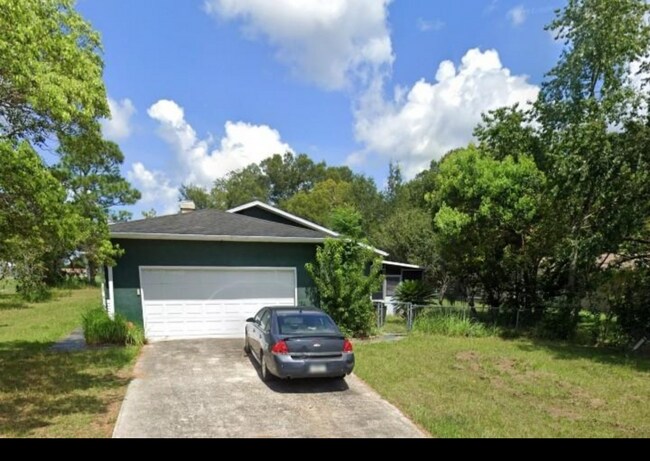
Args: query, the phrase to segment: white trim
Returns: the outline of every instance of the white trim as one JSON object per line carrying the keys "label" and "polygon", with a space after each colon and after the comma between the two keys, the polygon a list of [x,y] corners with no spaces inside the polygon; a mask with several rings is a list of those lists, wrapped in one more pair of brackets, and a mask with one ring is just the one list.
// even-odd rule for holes
{"label": "white trim", "polygon": [[386,257],[390,254],[382,250],[376,248],[370,245],[364,244],[365,243],[360,243],[361,246],[369,250],[371,250],[377,254],[378,254],[381,256]]}
{"label": "white trim", "polygon": [[259,207],[265,210],[307,227],[314,230],[320,231],[334,237],[340,236],[340,234],[334,231],[307,220],[264,203],[260,201],[255,201],[227,210],[230,213],[237,213],[243,210],[255,207]]}
{"label": "white trim", "polygon": [[[104,309],[104,310],[108,311],[107,301],[106,296],[105,290],[107,285],[104,281],[104,274],[102,274],[101,291],[102,305]],[[103,269],[102,267],[102,271],[103,273]]]}
{"label": "white trim", "polygon": [[[140,291],[140,300],[144,331],[147,331],[145,308],[145,293],[142,284],[142,270],[213,270],[217,271],[221,270],[244,271],[258,270],[259,271],[292,271],[294,279],[294,305],[298,307],[298,291],[297,268],[290,266],[269,267],[235,266],[138,266]],[[228,336],[218,336],[224,338]],[[184,339],[182,338],[173,338],[176,339]],[[112,270],[110,275],[112,278]]]}
{"label": "white trim", "polygon": [[424,268],[416,265],[402,263],[384,260],[381,264],[387,265],[413,269],[419,269],[424,270]]}
{"label": "white trim", "polygon": [[107,303],[108,313],[111,318],[114,318],[115,314],[115,304],[114,293],[113,272],[113,268],[109,266],[108,269],[108,280],[109,298]]}
{"label": "white trim", "polygon": [[325,241],[325,238],[289,237],[261,236],[243,236],[221,235],[183,234],[159,233],[125,232],[111,232],[111,238],[133,239],[142,240],[163,240],[186,241],[214,241],[237,242],[283,243],[321,243]]}

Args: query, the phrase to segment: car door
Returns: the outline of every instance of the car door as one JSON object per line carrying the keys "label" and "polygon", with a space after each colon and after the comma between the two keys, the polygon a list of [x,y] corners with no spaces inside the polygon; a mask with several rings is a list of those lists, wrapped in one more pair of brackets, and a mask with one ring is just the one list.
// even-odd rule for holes
{"label": "car door", "polygon": [[265,352],[269,350],[270,335],[271,315],[272,314],[270,309],[268,309],[262,314],[258,328],[260,333],[259,338],[259,348]]}
{"label": "car door", "polygon": [[259,342],[260,332],[259,327],[261,320],[261,318],[266,309],[262,309],[258,311],[254,318],[254,323],[247,323],[246,328],[246,332],[248,339],[248,343],[251,349],[256,356],[260,355],[259,354],[260,346]]}

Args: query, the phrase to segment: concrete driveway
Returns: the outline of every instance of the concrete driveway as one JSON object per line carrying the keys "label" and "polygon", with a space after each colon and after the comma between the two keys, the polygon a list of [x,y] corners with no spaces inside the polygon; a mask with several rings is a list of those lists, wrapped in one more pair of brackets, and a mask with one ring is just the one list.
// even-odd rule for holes
{"label": "concrete driveway", "polygon": [[267,385],[259,379],[257,363],[244,354],[242,340],[191,340],[154,343],[145,347],[135,369],[136,378],[130,383],[114,432],[114,437],[424,437],[423,433],[392,405],[387,402],[354,375],[348,376],[345,381],[316,380],[298,381],[276,381]]}

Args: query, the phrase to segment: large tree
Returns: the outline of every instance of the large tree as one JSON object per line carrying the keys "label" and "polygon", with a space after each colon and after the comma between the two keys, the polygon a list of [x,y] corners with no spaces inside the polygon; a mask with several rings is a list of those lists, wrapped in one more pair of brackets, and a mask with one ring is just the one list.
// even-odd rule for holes
{"label": "large tree", "polygon": [[305,154],[300,154],[296,155],[288,152],[283,155],[277,154],[264,160],[260,164],[261,170],[268,179],[270,187],[269,195],[269,199],[274,205],[288,199],[297,193],[311,190],[318,181],[324,179],[324,171],[326,167],[323,162],[316,164]]}
{"label": "large tree", "polygon": [[54,173],[69,193],[68,201],[83,220],[84,230],[84,237],[77,248],[84,253],[88,262],[90,281],[94,280],[97,266],[107,263],[111,264],[119,253],[110,243],[108,226],[109,214],[113,208],[136,203],[140,195],[121,174],[120,169],[125,157],[116,143],[103,139],[98,125],[94,124],[91,128],[78,135],[66,135],[61,137],[60,145],[57,151],[60,157],[59,162],[54,167]]}
{"label": "large tree", "polygon": [[448,267],[470,290],[478,285],[483,289],[489,303],[498,307],[504,300],[513,301],[515,305],[531,308],[536,299],[536,278],[544,247],[538,234],[544,212],[545,177],[530,156],[521,155],[516,159],[508,155],[501,160],[495,159],[473,146],[455,151],[441,162],[437,189],[428,197],[433,209],[438,252]]}
{"label": "large tree", "polygon": [[59,181],[43,163],[41,158],[25,140],[17,145],[7,141],[0,141],[0,153],[3,159],[0,163],[0,261],[13,263],[20,293],[27,299],[36,300],[43,297],[46,292],[44,279],[48,274],[48,268],[44,262],[48,254],[73,251],[84,236],[85,231],[79,216],[66,200],[66,191]]}
{"label": "large tree", "polygon": [[74,0],[0,0],[0,107],[0,138],[19,139],[28,139],[38,143],[44,142],[48,136],[61,132],[67,132],[92,122],[98,117],[109,115],[105,89],[102,79],[103,65],[100,53],[100,36],[74,9]]}
{"label": "large tree", "polygon": [[324,226],[331,226],[330,218],[334,210],[339,207],[353,205],[351,200],[352,190],[352,186],[349,182],[337,181],[330,179],[319,183],[311,190],[298,192],[287,200],[281,202],[280,206],[287,211]]}
{"label": "large tree", "polygon": [[212,208],[218,208],[213,195],[203,187],[192,184],[183,184],[179,189],[179,195],[181,200],[188,200],[194,202],[197,210]]}
{"label": "large tree", "polygon": [[242,169],[230,173],[224,178],[220,178],[215,181],[214,186],[210,193],[212,197],[213,207],[224,210],[241,205],[254,200],[258,200],[264,202],[268,202],[270,193],[268,180],[257,164],[252,164]]}
{"label": "large tree", "polygon": [[541,130],[543,144],[547,149],[547,173],[550,183],[549,192],[553,201],[555,225],[563,230],[563,236],[556,248],[553,269],[573,311],[573,320],[577,322],[578,302],[588,288],[600,255],[617,251],[623,241],[637,232],[647,215],[645,206],[650,198],[650,154],[639,150],[630,143],[630,133],[634,126],[646,125],[642,102],[646,95],[644,82],[635,83],[634,70],[639,63],[647,62],[650,49],[650,27],[647,20],[650,5],[643,0],[570,0],[548,27],[565,45],[557,65],[550,71],[543,85],[535,110]]}

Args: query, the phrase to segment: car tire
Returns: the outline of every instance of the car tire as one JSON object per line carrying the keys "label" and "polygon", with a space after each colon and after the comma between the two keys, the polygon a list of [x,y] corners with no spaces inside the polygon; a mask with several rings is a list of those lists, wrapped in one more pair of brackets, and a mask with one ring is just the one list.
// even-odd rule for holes
{"label": "car tire", "polygon": [[245,353],[248,354],[252,351],[251,350],[250,346],[248,342],[248,338],[249,337],[245,336],[245,341],[244,348],[243,348]]}
{"label": "car tire", "polygon": [[272,376],[273,376],[269,371],[266,362],[265,354],[264,353],[260,351],[261,361],[260,359],[261,371],[261,378],[263,382],[268,382],[272,380]]}

